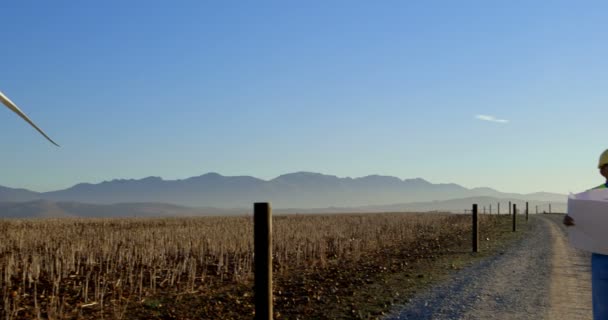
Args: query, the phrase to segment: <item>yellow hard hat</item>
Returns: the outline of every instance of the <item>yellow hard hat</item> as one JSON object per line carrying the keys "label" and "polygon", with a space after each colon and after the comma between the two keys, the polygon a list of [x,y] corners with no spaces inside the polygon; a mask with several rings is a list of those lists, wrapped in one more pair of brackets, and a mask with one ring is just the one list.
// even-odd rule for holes
{"label": "yellow hard hat", "polygon": [[608,164],[608,149],[601,154],[599,161],[598,168],[602,169],[601,168],[605,165]]}

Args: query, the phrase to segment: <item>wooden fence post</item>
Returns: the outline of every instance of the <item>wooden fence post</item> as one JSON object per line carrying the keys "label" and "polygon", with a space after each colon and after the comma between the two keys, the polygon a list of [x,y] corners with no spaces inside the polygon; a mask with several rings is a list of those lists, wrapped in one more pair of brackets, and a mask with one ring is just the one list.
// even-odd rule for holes
{"label": "wooden fence post", "polygon": [[513,213],[512,212],[512,209],[511,208],[512,204],[510,200],[509,202],[509,214]]}
{"label": "wooden fence post", "polygon": [[498,202],[497,205],[497,214],[500,215],[500,202]]}
{"label": "wooden fence post", "polygon": [[515,232],[517,231],[516,222],[517,218],[516,217],[517,207],[516,209],[516,204],[513,204],[512,219],[512,231]]}
{"label": "wooden fence post", "polygon": [[535,213],[538,214],[538,205],[536,205],[536,209]]}
{"label": "wooden fence post", "polygon": [[271,320],[273,316],[272,279],[272,216],[270,203],[254,203],[254,210],[254,278],[255,320]]}
{"label": "wooden fence post", "polygon": [[530,203],[526,202],[526,212],[525,210],[526,218],[526,222],[528,222],[529,216],[528,218],[529,212],[529,208],[528,204]]}
{"label": "wooden fence post", "polygon": [[489,214],[492,214],[492,206],[490,203],[489,208]]}
{"label": "wooden fence post", "polygon": [[474,252],[478,252],[479,244],[479,231],[478,210],[478,206],[477,204],[473,204],[472,213],[472,251]]}

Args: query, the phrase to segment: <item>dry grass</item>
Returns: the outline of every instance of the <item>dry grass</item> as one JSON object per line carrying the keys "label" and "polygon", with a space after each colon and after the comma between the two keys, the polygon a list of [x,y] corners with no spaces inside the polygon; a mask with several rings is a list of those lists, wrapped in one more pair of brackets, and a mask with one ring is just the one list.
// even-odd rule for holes
{"label": "dry grass", "polygon": [[[152,318],[186,318],[180,311],[166,306],[168,300],[176,305],[193,297],[206,298],[191,300],[198,305],[188,312],[195,313],[192,317],[251,317],[253,310],[250,288],[253,277],[253,229],[251,217],[205,217],[207,218],[129,219],[6,220],[0,222],[0,232],[3,236],[0,242],[1,294],[0,316],[5,319],[91,319]],[[469,241],[470,216],[434,214],[386,214],[311,215],[279,216],[274,218],[274,264],[279,299],[291,291],[299,296],[277,302],[277,316],[305,312],[300,299],[316,299],[315,293],[306,293],[303,275],[323,276],[338,269],[343,270],[345,279],[378,257],[396,262],[396,268],[405,268],[403,260],[409,257],[418,259],[451,244]],[[335,290],[336,296],[347,284],[338,284]],[[482,217],[481,224],[493,223],[489,217]]]}

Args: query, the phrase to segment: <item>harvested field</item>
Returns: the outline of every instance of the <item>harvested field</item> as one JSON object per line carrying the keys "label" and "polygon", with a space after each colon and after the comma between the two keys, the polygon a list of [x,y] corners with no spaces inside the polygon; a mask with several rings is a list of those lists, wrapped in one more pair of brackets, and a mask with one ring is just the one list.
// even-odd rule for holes
{"label": "harvested field", "polygon": [[[204,217],[206,218],[10,220],[1,221],[0,262],[2,283],[0,314],[3,319],[216,319],[253,318],[253,226],[251,217]],[[366,318],[380,315],[394,302],[402,301],[418,287],[432,281],[435,269],[447,270],[456,269],[470,257],[470,215],[385,213],[380,214],[302,215],[278,216],[273,219],[274,237],[275,318],[303,319],[312,318]],[[511,239],[508,216],[481,215],[482,250],[488,250],[502,241]]]}

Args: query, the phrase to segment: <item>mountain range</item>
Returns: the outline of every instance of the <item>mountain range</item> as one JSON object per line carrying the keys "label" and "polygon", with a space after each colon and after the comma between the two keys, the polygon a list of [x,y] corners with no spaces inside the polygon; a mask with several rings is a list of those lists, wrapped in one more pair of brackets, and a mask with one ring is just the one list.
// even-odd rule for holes
{"label": "mountain range", "polygon": [[44,200],[48,203],[71,202],[94,205],[110,205],[130,203],[149,203],[182,206],[193,208],[210,207],[219,209],[250,208],[253,202],[270,201],[274,208],[295,208],[302,209],[325,208],[353,208],[369,206],[381,206],[410,203],[422,203],[476,197],[489,197],[497,199],[511,199],[530,201],[565,203],[567,199],[566,195],[543,192],[528,194],[505,193],[489,188],[466,188],[457,184],[434,184],[420,178],[412,179],[401,179],[391,176],[371,175],[359,178],[341,177],[310,172],[297,172],[279,176],[268,181],[249,176],[224,176],[214,173],[178,180],[164,180],[159,177],[149,177],[141,179],[118,179],[95,184],[81,183],[66,189],[40,193],[24,189],[16,189],[0,186],[0,202],[28,202]]}

